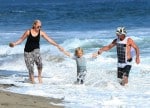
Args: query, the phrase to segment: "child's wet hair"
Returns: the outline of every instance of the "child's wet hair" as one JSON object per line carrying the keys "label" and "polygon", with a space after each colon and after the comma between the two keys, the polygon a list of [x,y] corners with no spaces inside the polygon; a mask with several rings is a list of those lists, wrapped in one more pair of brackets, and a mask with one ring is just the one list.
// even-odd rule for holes
{"label": "child's wet hair", "polygon": [[77,54],[80,50],[83,54],[84,53],[82,48],[81,47],[77,47],[75,50],[75,54],[73,55],[77,56]]}

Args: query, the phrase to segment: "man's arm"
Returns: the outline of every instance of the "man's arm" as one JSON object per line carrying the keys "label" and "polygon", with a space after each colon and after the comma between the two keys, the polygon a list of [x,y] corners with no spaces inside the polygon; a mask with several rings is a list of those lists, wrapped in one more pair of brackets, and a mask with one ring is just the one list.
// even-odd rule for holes
{"label": "man's arm", "polygon": [[139,50],[138,46],[136,45],[134,41],[130,38],[128,40],[129,46],[133,47],[135,49],[136,55],[136,63],[139,64],[140,63]]}
{"label": "man's arm", "polygon": [[114,39],[111,44],[108,45],[103,47],[98,50],[98,54],[100,54],[104,51],[107,51],[114,47],[116,44],[117,39]]}
{"label": "man's arm", "polygon": [[94,53],[93,56],[94,57],[95,57],[101,54],[102,52],[107,51],[114,47],[116,44],[117,39],[115,39],[111,42],[113,43],[110,43],[110,44],[99,49],[98,52]]}

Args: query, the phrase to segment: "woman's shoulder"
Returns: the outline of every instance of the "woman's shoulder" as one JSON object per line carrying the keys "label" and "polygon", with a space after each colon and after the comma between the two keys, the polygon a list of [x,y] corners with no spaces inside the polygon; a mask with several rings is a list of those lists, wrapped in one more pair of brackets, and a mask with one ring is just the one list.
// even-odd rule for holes
{"label": "woman's shoulder", "polygon": [[30,34],[31,30],[32,29],[27,29],[25,32],[26,35],[28,36]]}
{"label": "woman's shoulder", "polygon": [[40,34],[41,36],[45,36],[46,34],[47,33],[42,30],[40,30]]}

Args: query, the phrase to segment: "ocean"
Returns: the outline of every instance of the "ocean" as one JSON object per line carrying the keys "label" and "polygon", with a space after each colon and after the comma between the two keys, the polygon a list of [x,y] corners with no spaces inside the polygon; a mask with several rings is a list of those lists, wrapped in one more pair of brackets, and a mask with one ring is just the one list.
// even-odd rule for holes
{"label": "ocean", "polygon": [[[150,0],[38,0],[34,1],[28,0],[0,0],[0,73],[0,84],[14,84],[15,86],[5,89],[6,90],[17,93],[42,96],[63,99],[63,103],[58,105],[62,105],[66,108],[149,108],[150,104],[150,53],[150,49],[149,45],[150,41],[150,27],[149,23],[150,19]],[[53,39],[73,55],[75,47],[83,47],[85,57],[89,58],[87,61],[87,73],[84,85],[75,85],[74,82],[76,79],[76,65],[75,61],[66,56],[55,47],[51,45],[45,40],[41,38],[40,47],[43,63],[43,70],[42,74],[43,78],[43,84],[30,84],[25,82],[28,78],[28,72],[24,62],[24,47],[26,40],[21,44],[12,48],[8,47],[9,42],[13,42],[20,38],[24,32],[32,27],[32,24],[35,19],[40,19],[42,22],[42,29]],[[95,59],[90,58],[94,52],[103,46],[107,45],[113,41],[116,37],[115,31],[118,26],[122,26],[126,27],[127,35],[133,39],[140,49],[140,55],[141,63],[137,65],[135,62],[135,55],[133,58],[132,68],[130,73],[128,86],[121,86],[117,80],[117,65],[116,48],[114,48],[109,51],[103,53]],[[37,82],[37,70],[35,65],[35,81]]]}

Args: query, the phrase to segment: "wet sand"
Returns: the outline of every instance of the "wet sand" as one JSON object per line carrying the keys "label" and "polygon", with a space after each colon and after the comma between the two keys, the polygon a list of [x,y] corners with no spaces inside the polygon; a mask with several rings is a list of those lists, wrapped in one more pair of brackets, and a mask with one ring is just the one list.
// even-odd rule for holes
{"label": "wet sand", "polygon": [[[62,103],[62,100],[60,99],[46,98],[38,96],[25,95],[21,94],[14,93],[0,90],[0,108],[64,108],[61,103]],[[2,88],[6,88],[14,85],[2,84],[0,86],[1,90]]]}

